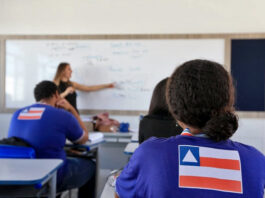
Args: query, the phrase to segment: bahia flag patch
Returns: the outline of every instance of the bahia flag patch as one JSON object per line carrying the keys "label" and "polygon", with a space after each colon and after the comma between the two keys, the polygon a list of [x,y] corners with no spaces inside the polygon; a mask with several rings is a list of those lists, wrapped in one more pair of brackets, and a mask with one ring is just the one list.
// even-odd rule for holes
{"label": "bahia flag patch", "polygon": [[41,119],[42,115],[45,110],[45,107],[31,107],[31,108],[23,110],[24,111],[21,111],[18,117],[18,120],[37,120]]}
{"label": "bahia flag patch", "polygon": [[239,154],[237,150],[231,150],[217,149],[205,147],[186,145],[179,145],[179,188],[187,188],[204,189],[221,191],[226,192],[239,193],[243,193],[242,180],[241,164]]}

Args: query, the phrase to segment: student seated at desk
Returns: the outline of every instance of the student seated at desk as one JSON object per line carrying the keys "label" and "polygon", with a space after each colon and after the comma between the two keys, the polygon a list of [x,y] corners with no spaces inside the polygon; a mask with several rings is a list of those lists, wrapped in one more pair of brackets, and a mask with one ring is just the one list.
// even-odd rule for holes
{"label": "student seated at desk", "polygon": [[175,197],[182,198],[191,198],[195,197],[206,198],[263,198],[265,185],[265,156],[253,147],[236,142],[228,139],[234,134],[238,127],[238,120],[233,108],[234,100],[234,89],[232,83],[232,78],[224,68],[223,66],[217,63],[205,60],[193,60],[183,64],[174,71],[168,83],[167,90],[167,99],[171,112],[180,125],[185,129],[181,135],[168,138],[151,138],[143,143],[134,153],[128,164],[117,179],[116,184],[116,190],[120,198],[171,198]]}
{"label": "student seated at desk", "polygon": [[57,179],[57,187],[58,191],[63,191],[67,189],[79,188],[79,197],[89,198],[90,197],[94,197],[95,177],[95,165],[93,161],[88,159],[66,157],[66,154],[64,150],[64,146],[67,139],[75,143],[84,144],[88,139],[88,133],[75,109],[64,99],[60,98],[56,85],[50,81],[43,81],[36,85],[34,91],[34,95],[37,103],[20,109],[14,113],[10,125],[8,137],[16,137],[22,139],[31,145],[36,150],[36,158],[56,158],[64,160],[64,165],[58,170]]}
{"label": "student seated at desk", "polygon": [[141,143],[153,136],[158,137],[169,137],[178,135],[182,132],[182,128],[178,125],[175,119],[174,119],[169,111],[168,106],[166,102],[166,85],[168,78],[165,78],[157,84],[154,90],[151,101],[148,113],[148,115],[144,116],[142,120],[140,121],[139,130],[139,143]]}

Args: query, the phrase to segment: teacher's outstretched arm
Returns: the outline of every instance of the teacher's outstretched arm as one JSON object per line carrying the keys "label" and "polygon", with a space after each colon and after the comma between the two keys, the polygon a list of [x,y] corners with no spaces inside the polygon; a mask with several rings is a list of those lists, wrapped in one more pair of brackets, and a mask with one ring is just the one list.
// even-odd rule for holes
{"label": "teacher's outstretched arm", "polygon": [[103,84],[97,85],[93,85],[89,86],[80,84],[72,81],[73,88],[74,88],[81,91],[88,91],[86,92],[92,91],[96,91],[109,88],[113,88],[115,87],[114,83]]}

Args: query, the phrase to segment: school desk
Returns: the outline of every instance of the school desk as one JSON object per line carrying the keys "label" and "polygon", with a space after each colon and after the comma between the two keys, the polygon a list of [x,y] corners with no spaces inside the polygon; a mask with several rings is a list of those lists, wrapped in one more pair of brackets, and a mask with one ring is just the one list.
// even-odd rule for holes
{"label": "school desk", "polygon": [[139,134],[140,133],[136,132],[132,135],[131,140],[131,142],[138,142],[139,140]]}
{"label": "school desk", "polygon": [[48,196],[50,198],[56,198],[56,180],[57,170],[63,165],[63,160],[59,159],[0,159],[0,188],[1,186],[0,194],[1,196],[6,193],[10,193],[7,197],[15,196],[16,190],[13,190],[9,192],[2,190],[4,190],[11,186],[17,186],[19,189],[24,188],[26,189],[30,186],[35,186],[31,189],[41,189],[47,183],[49,187]]}
{"label": "school desk", "polygon": [[107,181],[105,184],[104,188],[100,197],[101,198],[114,198],[115,191],[115,187],[112,185],[111,186],[112,180],[111,182],[109,177]]}
{"label": "school desk", "polygon": [[137,148],[139,147],[139,143],[137,142],[130,142],[132,143],[128,143],[124,150],[124,153],[128,155],[132,155]]}
{"label": "school desk", "polygon": [[126,142],[130,142],[131,140],[131,138],[134,133],[135,132],[113,132],[115,133],[109,132],[103,132],[104,138],[106,142],[122,142],[122,143]]}
{"label": "school desk", "polygon": [[[77,157],[91,158],[95,159],[96,165],[96,184],[95,188],[97,192],[97,190],[99,179],[99,165],[100,161],[99,158],[99,153],[98,151],[100,144],[104,143],[105,141],[102,133],[98,132],[90,132],[89,134],[89,138],[93,141],[88,141],[84,144],[74,144],[69,141],[66,142],[65,149],[66,151],[68,156]],[[71,152],[72,150],[72,154]]]}

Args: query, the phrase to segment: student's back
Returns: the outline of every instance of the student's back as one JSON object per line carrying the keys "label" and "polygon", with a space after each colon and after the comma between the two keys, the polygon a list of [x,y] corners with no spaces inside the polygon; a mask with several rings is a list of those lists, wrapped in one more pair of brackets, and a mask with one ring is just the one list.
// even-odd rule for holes
{"label": "student's back", "polygon": [[[264,169],[265,165],[264,156],[258,151],[252,147],[228,140],[219,142],[219,144],[207,138],[202,137],[186,136],[179,136],[168,138],[151,138],[143,143],[135,152],[126,168],[117,181],[117,191],[122,195],[126,195],[127,198],[133,197],[156,198],[171,198],[175,197],[182,198],[202,197],[219,198],[248,198],[252,197],[259,198],[263,198],[263,194],[265,182],[265,173]],[[230,160],[231,166],[222,167]],[[216,158],[214,162],[207,162],[206,156],[210,160]],[[187,151],[191,148],[190,152]]]}
{"label": "student's back", "polygon": [[[17,137],[22,139],[29,143],[35,150],[37,158],[61,158],[65,161],[66,155],[63,149],[65,144],[66,138],[73,141],[77,140],[81,136],[83,132],[72,114],[62,109],[59,109],[48,105],[37,103],[30,106],[21,109],[15,112],[13,116],[11,121],[9,130],[8,137]],[[34,118],[30,116],[37,116]]]}

